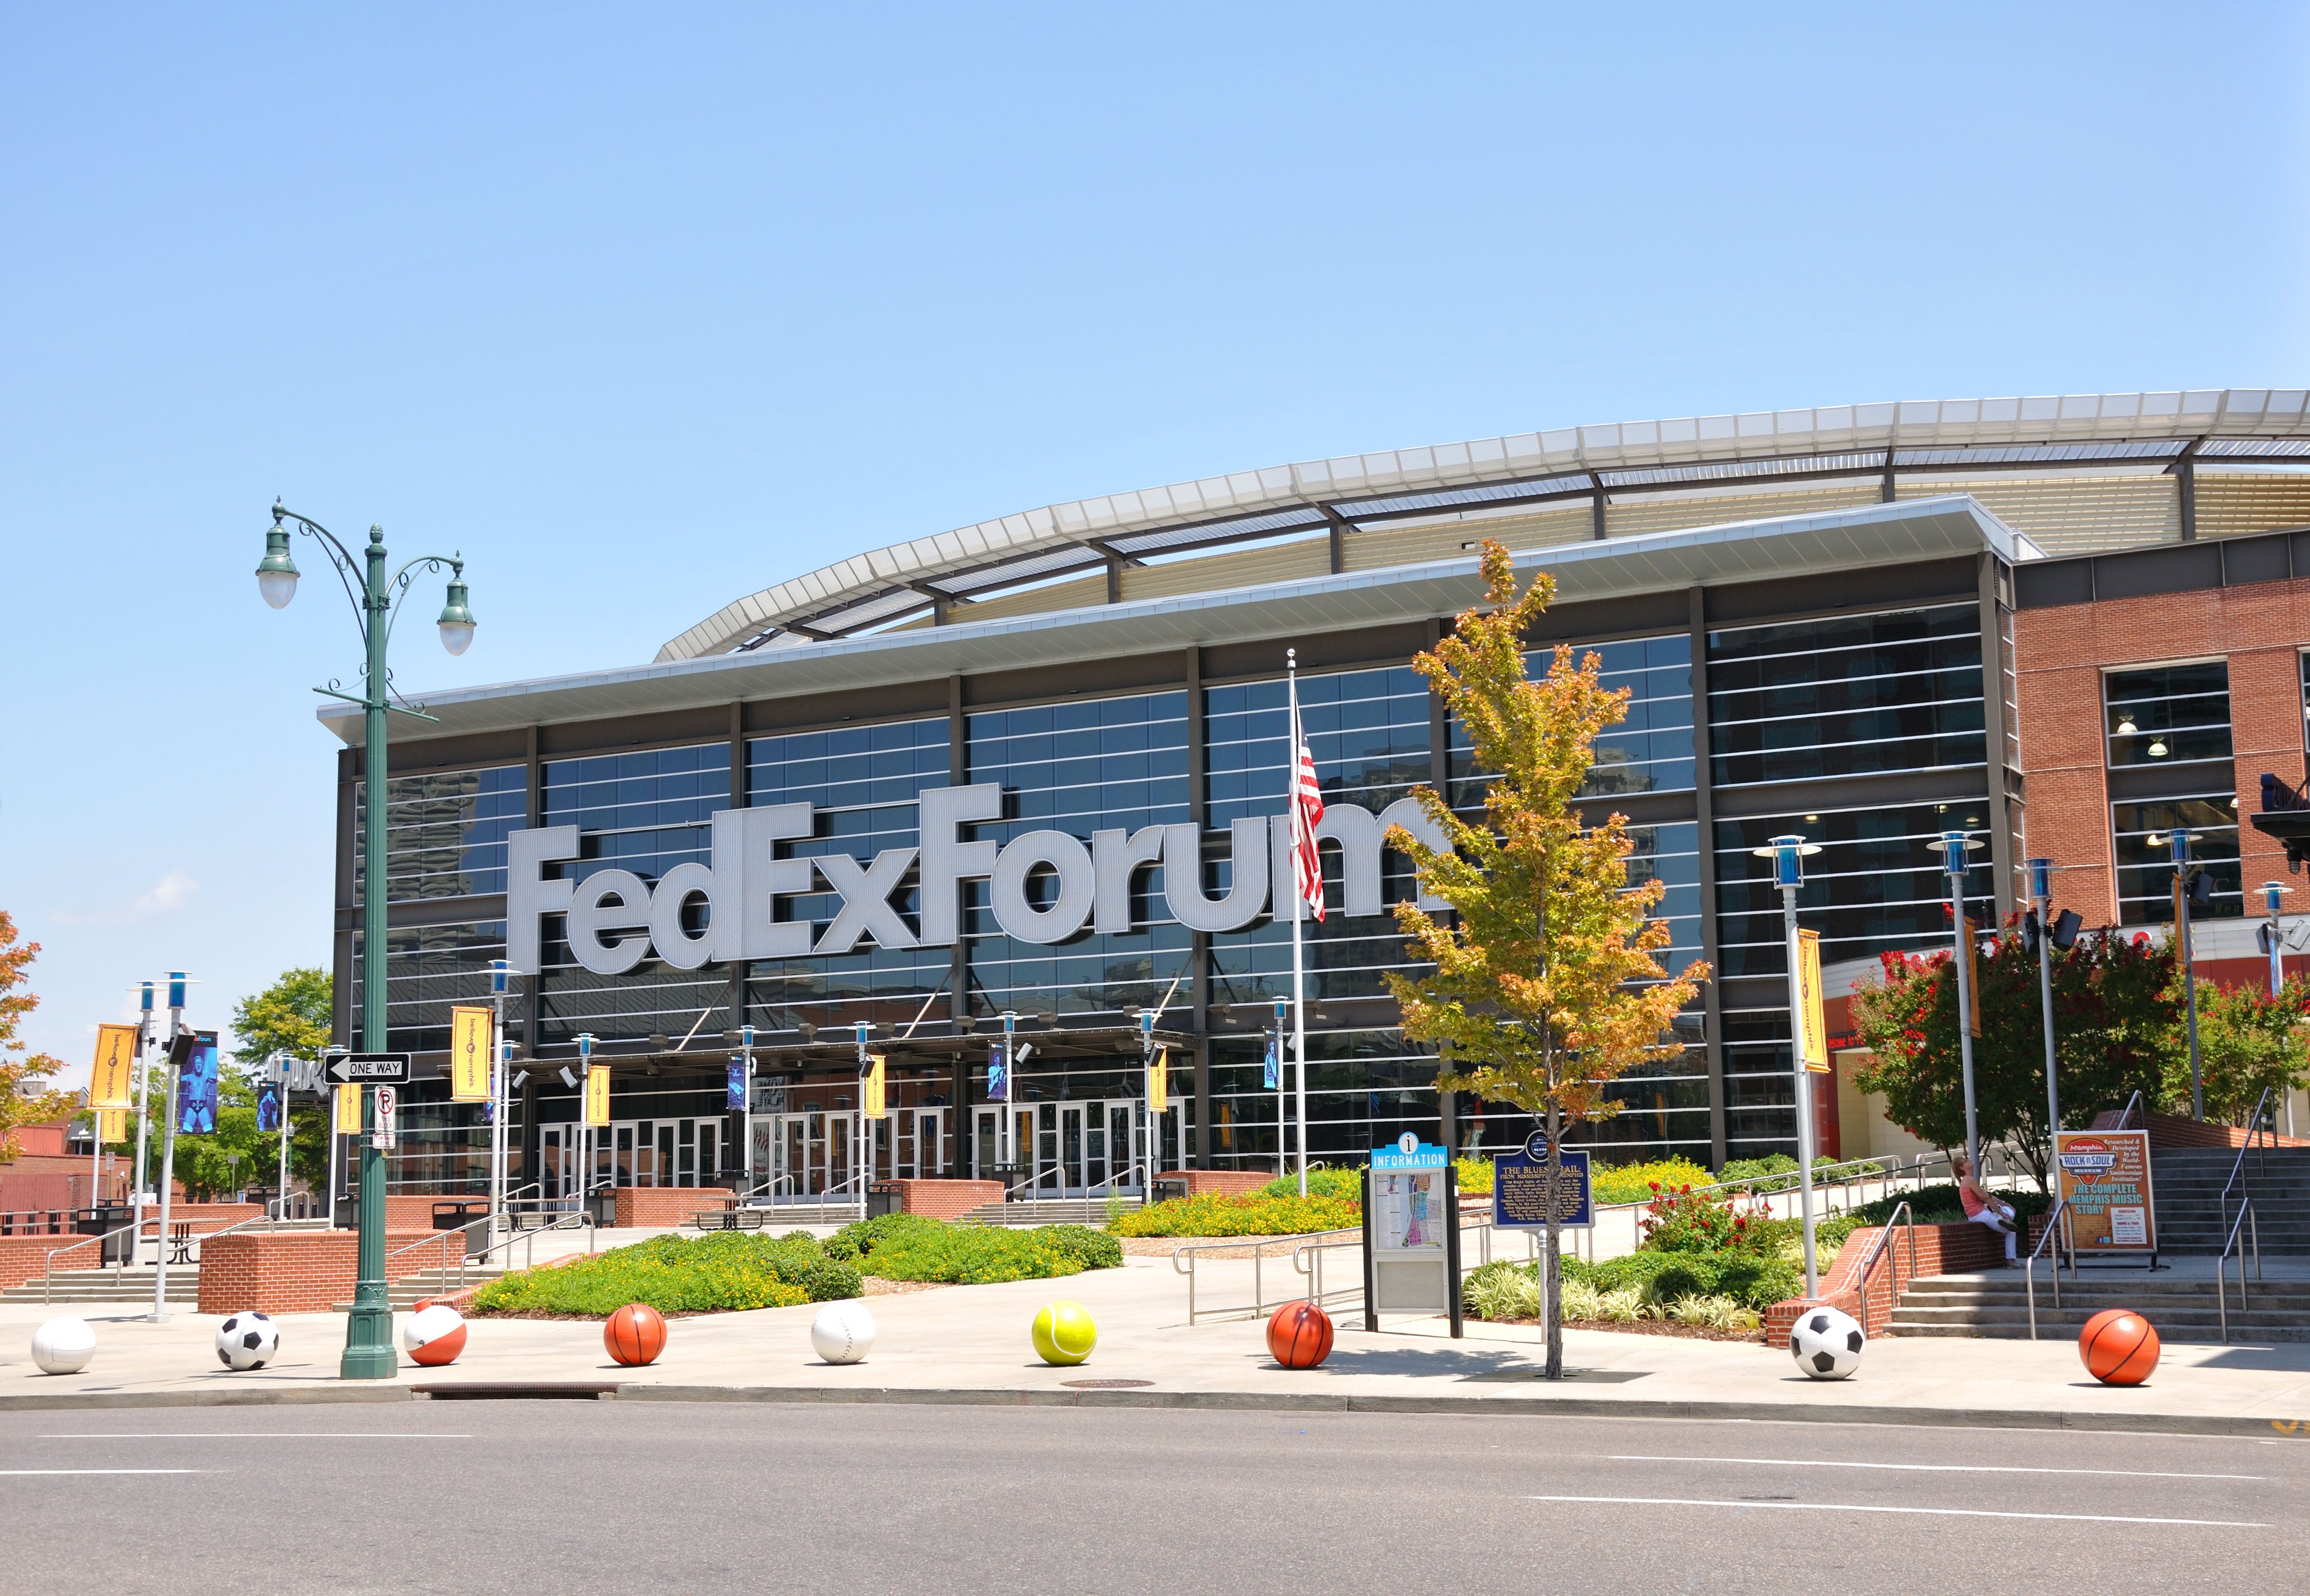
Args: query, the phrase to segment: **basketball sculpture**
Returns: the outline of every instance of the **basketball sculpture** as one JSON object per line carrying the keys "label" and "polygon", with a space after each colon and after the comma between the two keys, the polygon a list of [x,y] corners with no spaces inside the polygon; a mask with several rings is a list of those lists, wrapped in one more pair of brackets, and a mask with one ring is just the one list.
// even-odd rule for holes
{"label": "basketball sculpture", "polygon": [[2132,1310],[2110,1309],[2092,1314],[2081,1330],[2079,1345],[2081,1358],[2094,1379],[2106,1384],[2129,1386],[2141,1384],[2156,1368],[2162,1346],[2155,1330],[2145,1318]]}
{"label": "basketball sculpture", "polygon": [[1334,1326],[1327,1314],[1313,1301],[1301,1300],[1284,1305],[1271,1317],[1266,1329],[1267,1347],[1277,1363],[1287,1369],[1306,1369],[1319,1366],[1328,1355],[1334,1343]]}
{"label": "basketball sculpture", "polygon": [[420,1303],[403,1327],[403,1346],[413,1361],[421,1366],[436,1366],[452,1364],[466,1347],[467,1324],[456,1309],[445,1304],[428,1301]]}
{"label": "basketball sculpture", "polygon": [[1079,1365],[1086,1360],[1096,1345],[1097,1331],[1090,1311],[1079,1303],[1063,1299],[1046,1305],[1037,1314],[1031,1326],[1031,1338],[1035,1349],[1046,1363],[1057,1366]]}
{"label": "basketball sculpture", "polygon": [[65,1316],[46,1320],[35,1331],[30,1346],[34,1363],[45,1374],[60,1375],[82,1372],[91,1359],[97,1343],[92,1328],[83,1318]]}
{"label": "basketball sculpture", "polygon": [[874,1342],[876,1326],[871,1314],[855,1299],[829,1302],[813,1319],[810,1332],[813,1348],[823,1361],[831,1365],[851,1365],[864,1360]]}
{"label": "basketball sculpture", "polygon": [[664,1316],[655,1308],[646,1304],[630,1304],[615,1310],[604,1325],[604,1343],[612,1358],[622,1366],[646,1366],[655,1361],[664,1349],[668,1334]]}

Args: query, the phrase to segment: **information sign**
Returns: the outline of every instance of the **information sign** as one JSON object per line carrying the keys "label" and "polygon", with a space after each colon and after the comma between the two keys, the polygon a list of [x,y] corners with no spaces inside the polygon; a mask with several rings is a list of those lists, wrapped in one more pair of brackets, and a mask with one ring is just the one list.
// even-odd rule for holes
{"label": "information sign", "polygon": [[1376,1329],[1380,1312],[1446,1313],[1455,1338],[1462,1334],[1457,1197],[1454,1168],[1447,1148],[1420,1143],[1417,1136],[1407,1132],[1395,1145],[1373,1149],[1367,1173],[1364,1213],[1367,1329]]}
{"label": "information sign", "polygon": [[[1543,1229],[1547,1227],[1550,1174],[1544,1135],[1536,1134],[1524,1149],[1494,1157],[1494,1225],[1503,1229]],[[1594,1225],[1593,1184],[1589,1151],[1569,1149],[1561,1150],[1555,1203],[1559,1228],[1588,1228]]]}
{"label": "information sign", "polygon": [[355,1083],[368,1085],[388,1083],[395,1085],[405,1084],[409,1078],[409,1054],[404,1053],[352,1053],[333,1055],[328,1063],[327,1074],[330,1080],[338,1084]]}
{"label": "information sign", "polygon": [[2071,1242],[2079,1253],[2156,1253],[2157,1248],[2148,1130],[2061,1132],[2056,1137],[2059,1194],[2069,1205],[2068,1219]]}
{"label": "information sign", "polygon": [[457,1102],[482,1102],[491,1099],[490,1067],[493,1012],[489,1007],[459,1005],[451,1008],[452,1044],[450,1054],[451,1099]]}

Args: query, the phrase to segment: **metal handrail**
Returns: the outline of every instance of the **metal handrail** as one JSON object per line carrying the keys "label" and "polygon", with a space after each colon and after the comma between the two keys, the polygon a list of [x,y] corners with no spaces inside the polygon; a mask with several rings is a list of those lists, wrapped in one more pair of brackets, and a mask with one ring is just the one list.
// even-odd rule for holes
{"label": "metal handrail", "polygon": [[[1255,1271],[1254,1301],[1248,1312],[1255,1317],[1265,1309],[1263,1262],[1266,1245],[1273,1245],[1273,1238],[1242,1237],[1212,1239],[1174,1250],[1171,1259],[1176,1274],[1184,1275],[1188,1280],[1190,1325],[1197,1318],[1195,1258],[1203,1253],[1251,1247]],[[1355,1236],[1354,1245],[1361,1246],[1361,1227],[1356,1229],[1317,1232],[1301,1239],[1292,1254],[1297,1272],[1307,1273],[1296,1262],[1299,1253],[1311,1245],[1322,1245],[1322,1237]],[[1245,1311],[1239,1306],[1211,1310],[1215,1313],[1238,1313]]]}
{"label": "metal handrail", "polygon": [[2026,1292],[2028,1299],[2029,1339],[2037,1340],[2036,1313],[2034,1292],[2034,1267],[2038,1257],[2049,1245],[2055,1247],[2050,1276],[2054,1308],[2059,1309],[2060,1270],[2062,1253],[2067,1251],[2072,1279],[2076,1275],[2075,1246],[2067,1245],[2069,1238],[2064,1218],[2071,1207],[2068,1198],[2061,1197],[2048,1212],[2045,1231],[2024,1262]]}
{"label": "metal handrail", "polygon": [[2137,1089],[2132,1092],[2125,1107],[2121,1113],[2117,1124],[2112,1129],[2122,1130],[2126,1128],[2127,1123],[2141,1101],[2142,1096],[2141,1089]]}
{"label": "metal handrail", "polygon": [[[133,1220],[130,1224],[100,1235],[82,1237],[70,1244],[48,1251],[44,1256],[42,1277],[44,1306],[51,1303],[53,1263],[57,1255],[93,1243],[100,1243],[132,1231],[141,1231],[143,1220]],[[100,1270],[102,1256],[100,1251]]]}
{"label": "metal handrail", "polygon": [[2257,1171],[2266,1174],[2266,1154],[2262,1154],[2258,1146],[2263,1117],[2269,1105],[2271,1089],[2265,1087],[2248,1121],[2246,1139],[2240,1147],[2228,1178],[2218,1200],[2223,1221],[2228,1222],[2230,1192],[2234,1188],[2238,1188],[2242,1199],[2247,1195],[2244,1182],[2244,1166],[2248,1150],[2257,1151]]}
{"label": "metal handrail", "polygon": [[[2218,1314],[2220,1339],[2225,1344],[2228,1340],[2226,1300],[2228,1262],[2232,1250],[2239,1245],[2241,1227],[2246,1227],[2254,1252],[2255,1277],[2260,1278],[2262,1270],[2258,1239],[2258,1219],[2250,1196],[2243,1197],[2238,1219],[2233,1222],[2222,1253],[2217,1262]],[[2244,1251],[2239,1252],[2239,1277],[2242,1314],[2250,1310]]]}
{"label": "metal handrail", "polygon": [[[1906,1227],[1909,1254],[1909,1279],[1916,1279],[1915,1222],[1911,1204],[1906,1199],[1898,1204],[1858,1265],[1854,1278],[1860,1296],[1862,1326],[1864,1335],[1870,1332],[1870,1279],[1878,1257],[1887,1254],[1897,1222]],[[1894,1306],[1898,1308],[1901,1282],[1897,1258],[1893,1292]]]}

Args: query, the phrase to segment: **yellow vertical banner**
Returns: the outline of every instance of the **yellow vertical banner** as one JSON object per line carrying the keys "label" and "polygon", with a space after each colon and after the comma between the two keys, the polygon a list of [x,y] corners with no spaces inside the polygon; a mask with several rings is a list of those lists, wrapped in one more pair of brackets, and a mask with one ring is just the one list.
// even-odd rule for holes
{"label": "yellow vertical banner", "polygon": [[862,1084],[863,1115],[869,1120],[881,1120],[888,1117],[886,1097],[886,1056],[878,1054],[869,1055],[869,1068]]}
{"label": "yellow vertical banner", "polygon": [[605,1064],[589,1067],[586,1075],[585,1091],[585,1124],[591,1127],[605,1127],[611,1123],[611,1097],[610,1069]]}
{"label": "yellow vertical banner", "polygon": [[130,1102],[138,1027],[126,1024],[107,1023],[99,1025],[97,1044],[91,1080],[89,1105],[100,1109],[126,1108]]}
{"label": "yellow vertical banner", "polygon": [[1831,1068],[1826,1028],[1822,983],[1819,932],[1801,928],[1797,932],[1799,947],[1799,1012],[1796,1016],[1801,1063],[1808,1071],[1827,1073]]}
{"label": "yellow vertical banner", "polygon": [[1148,1071],[1149,1114],[1159,1116],[1168,1111],[1168,1047],[1158,1047]]}
{"label": "yellow vertical banner", "polygon": [[362,1128],[361,1087],[356,1082],[339,1084],[336,1089],[336,1133],[352,1134],[359,1132]]}
{"label": "yellow vertical banner", "polygon": [[1981,1018],[1981,985],[1978,954],[1980,926],[1968,916],[1966,920],[1965,950],[1966,954],[1968,1009],[1967,1020],[1970,1035],[1978,1040],[1983,1035]]}
{"label": "yellow vertical banner", "polygon": [[127,1111],[125,1106],[101,1107],[98,1112],[98,1124],[97,1140],[101,1144],[117,1144],[127,1141]]}
{"label": "yellow vertical banner", "polygon": [[490,1100],[490,1064],[493,1014],[489,1007],[455,1006],[451,1009],[452,1043],[450,1060],[451,1097],[456,1102],[479,1102]]}

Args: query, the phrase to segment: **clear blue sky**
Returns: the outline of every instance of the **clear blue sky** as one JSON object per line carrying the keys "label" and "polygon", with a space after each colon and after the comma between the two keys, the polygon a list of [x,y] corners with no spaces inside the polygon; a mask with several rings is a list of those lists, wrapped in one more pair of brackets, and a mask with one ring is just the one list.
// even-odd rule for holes
{"label": "clear blue sky", "polygon": [[334,741],[314,723],[312,685],[358,670],[352,622],[317,566],[289,612],[265,610],[250,578],[275,494],[350,537],[381,521],[395,551],[463,550],[481,634],[456,662],[412,627],[395,663],[412,690],[630,664],[730,598],[845,554],[1052,501],[1332,454],[1618,420],[1863,400],[2306,383],[2306,13],[2284,7],[1101,8],[41,7],[0,11],[0,903],[42,947],[27,1035],[84,1077],[92,1029],[143,976],[190,969],[200,1024],[291,964],[327,962]]}

